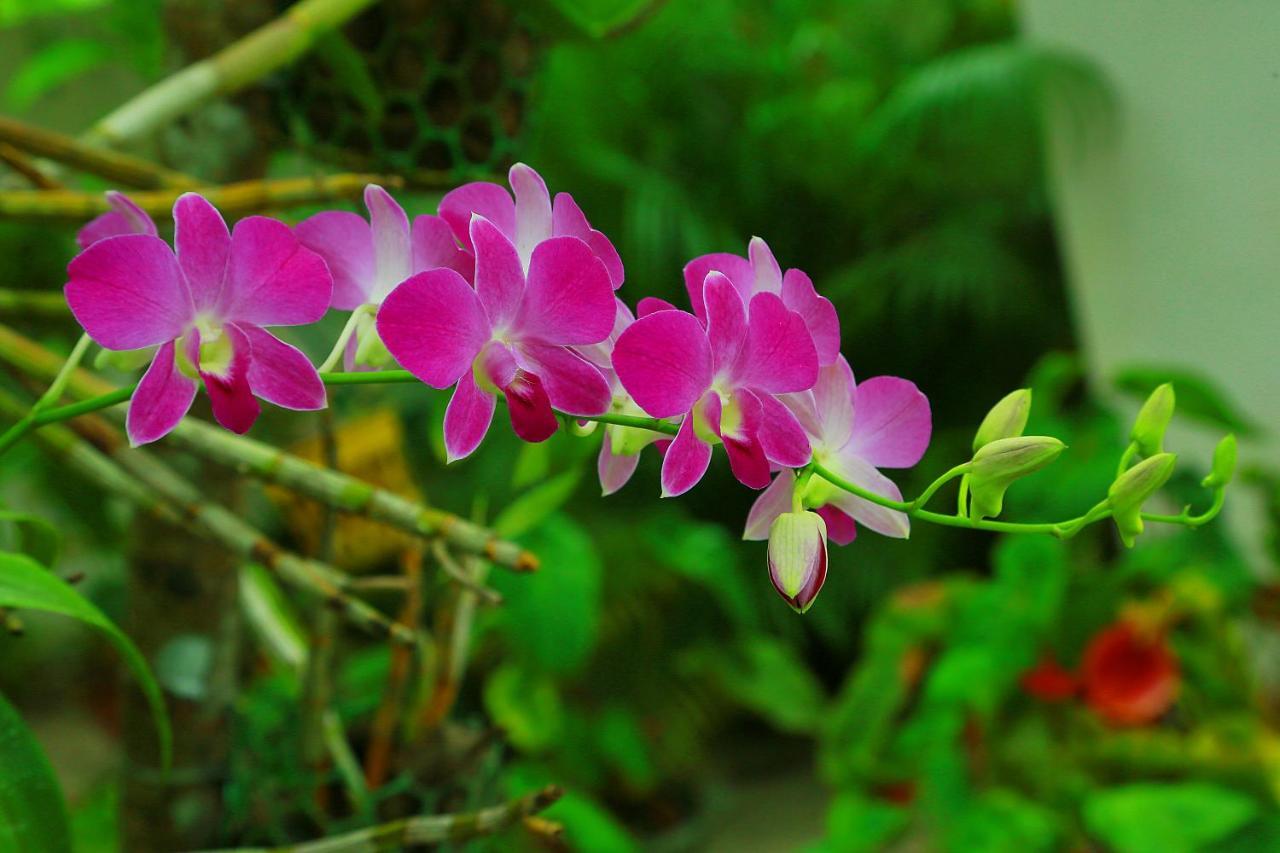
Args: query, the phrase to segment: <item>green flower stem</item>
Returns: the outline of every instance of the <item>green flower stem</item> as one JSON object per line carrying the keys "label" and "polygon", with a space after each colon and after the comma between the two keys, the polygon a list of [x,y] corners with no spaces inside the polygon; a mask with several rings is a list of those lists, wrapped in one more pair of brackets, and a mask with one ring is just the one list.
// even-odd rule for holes
{"label": "green flower stem", "polygon": [[969,471],[970,463],[966,462],[952,468],[936,479],[909,505],[912,511],[922,509],[941,487],[955,478],[964,475]]}
{"label": "green flower stem", "polygon": [[321,374],[326,374],[334,370],[339,364],[351,338],[355,334],[360,318],[365,315],[371,313],[372,305],[365,304],[359,306],[353,310],[329,354],[318,369]]}

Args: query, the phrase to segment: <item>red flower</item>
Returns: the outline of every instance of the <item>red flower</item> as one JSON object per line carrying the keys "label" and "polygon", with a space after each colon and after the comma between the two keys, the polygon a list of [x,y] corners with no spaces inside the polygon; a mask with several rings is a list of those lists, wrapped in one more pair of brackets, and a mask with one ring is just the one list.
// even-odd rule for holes
{"label": "red flower", "polygon": [[1075,674],[1059,665],[1053,657],[1046,654],[1035,667],[1025,672],[1021,677],[1020,682],[1024,690],[1033,697],[1044,702],[1060,702],[1070,699],[1078,692],[1079,682]]}
{"label": "red flower", "polygon": [[1147,635],[1134,625],[1123,620],[1114,623],[1096,634],[1085,651],[1082,666],[1082,681],[1087,704],[1102,718],[1113,725],[1141,725],[1157,719],[1174,703],[1180,684],[1178,661],[1161,633]]}

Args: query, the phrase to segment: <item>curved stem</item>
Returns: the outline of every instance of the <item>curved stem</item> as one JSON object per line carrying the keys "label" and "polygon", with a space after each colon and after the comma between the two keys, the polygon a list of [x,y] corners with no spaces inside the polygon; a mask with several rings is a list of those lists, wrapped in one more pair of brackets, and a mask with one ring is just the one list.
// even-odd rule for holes
{"label": "curved stem", "polygon": [[912,510],[917,510],[926,505],[933,496],[941,487],[955,478],[967,473],[971,463],[965,462],[952,468],[936,479],[911,503]]}
{"label": "curved stem", "polygon": [[318,369],[322,375],[331,372],[338,365],[351,338],[355,334],[361,317],[368,312],[370,306],[366,304],[356,307],[351,313],[332,349]]}

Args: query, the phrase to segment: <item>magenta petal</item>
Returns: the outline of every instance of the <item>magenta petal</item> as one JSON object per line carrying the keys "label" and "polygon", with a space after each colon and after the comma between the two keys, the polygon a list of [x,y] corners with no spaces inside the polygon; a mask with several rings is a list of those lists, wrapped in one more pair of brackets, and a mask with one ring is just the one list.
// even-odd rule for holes
{"label": "magenta petal", "polygon": [[370,302],[379,302],[397,285],[413,272],[412,265],[413,255],[409,220],[403,209],[382,187],[371,184],[365,188],[364,200],[370,215],[370,227],[375,255],[376,277]]}
{"label": "magenta petal", "polygon": [[515,246],[495,225],[486,219],[476,216],[471,223],[471,238],[475,251],[475,290],[493,328],[498,329],[509,327],[517,315],[525,289],[525,275]]}
{"label": "magenta petal", "polygon": [[603,496],[611,495],[623,487],[629,480],[638,466],[639,454],[615,455],[612,451],[611,431],[606,428],[603,443],[598,457],[597,468]]}
{"label": "magenta petal", "polygon": [[451,229],[441,217],[427,214],[415,217],[412,223],[411,233],[412,251],[412,272],[418,272],[441,267],[446,267],[457,270],[465,278],[472,277],[474,263],[459,247]]}
{"label": "magenta petal", "polygon": [[468,371],[460,378],[446,410],[444,421],[444,438],[448,462],[453,462],[469,456],[479,446],[490,426],[496,403],[496,397],[479,389],[472,372]]}
{"label": "magenta petal", "polygon": [[732,377],[747,340],[747,319],[746,308],[741,296],[727,277],[717,272],[710,272],[704,283],[703,299],[707,329],[707,338],[711,349],[713,373],[718,376]]}
{"label": "magenta petal", "polygon": [[758,293],[751,299],[748,311],[748,344],[735,372],[741,385],[756,388],[771,393],[797,392],[812,388],[817,379],[818,363],[812,340],[800,316],[786,308],[779,297],[771,293]]}
{"label": "magenta petal", "polygon": [[112,190],[104,193],[111,210],[93,219],[78,231],[76,241],[81,250],[102,239],[128,234],[144,234],[157,236],[157,229],[154,222],[147,213],[123,193]]}
{"label": "magenta petal", "polygon": [[558,426],[558,422],[545,389],[537,376],[520,371],[512,381],[503,388],[513,429],[522,440],[534,443],[544,441],[554,434]]}
{"label": "magenta petal", "polygon": [[224,427],[241,435],[250,429],[260,413],[260,406],[251,389],[248,375],[253,356],[251,345],[247,337],[237,326],[229,324],[223,327],[223,333],[230,339],[233,353],[230,366],[224,375],[201,370],[200,374],[210,399],[215,419]]}
{"label": "magenta petal", "polygon": [[331,304],[336,309],[349,311],[371,301],[376,273],[373,239],[369,223],[357,214],[346,211],[326,211],[302,220],[294,229],[302,245],[319,255],[327,264],[334,282]]}
{"label": "magenta petal", "polygon": [[778,516],[793,509],[793,497],[795,478],[793,470],[783,468],[774,478],[772,483],[759,495],[749,511],[742,538],[749,541],[763,541],[768,539],[770,527]]}
{"label": "magenta petal", "polygon": [[[886,508],[841,490],[830,502],[859,523],[880,534],[895,538],[908,538],[910,530],[910,519],[905,513]],[[897,486],[869,463],[852,453],[846,451],[826,460],[826,466],[842,477],[870,491],[893,500],[902,500],[901,493]]]}
{"label": "magenta petal", "polygon": [[436,388],[446,388],[454,384],[468,370],[490,336],[490,327],[476,294],[461,276],[452,270],[438,269],[416,274],[397,287],[384,301],[377,315],[376,326],[379,336],[397,362],[427,384]]}
{"label": "magenta petal", "polygon": [[275,405],[292,410],[307,411],[323,409],[326,404],[325,388],[313,364],[302,352],[259,327],[246,324],[237,327],[248,339],[253,356],[248,371],[248,383],[254,395]]}
{"label": "magenta petal", "polygon": [[876,467],[905,468],[917,464],[927,448],[931,434],[931,414],[928,400],[911,381],[895,377],[883,376],[869,379],[856,386],[854,405],[855,419],[850,449]]}
{"label": "magenta petal", "polygon": [[750,294],[764,292],[780,294],[782,286],[782,273],[780,267],[767,243],[761,237],[752,237],[749,243],[748,252],[754,275],[754,282]]}
{"label": "magenta petal", "polygon": [[661,473],[662,497],[673,497],[685,493],[700,481],[707,469],[712,455],[712,448],[697,437],[693,428],[693,417],[691,413],[683,421],[675,439],[666,450]]}
{"label": "magenta petal", "polygon": [[174,246],[179,265],[183,271],[197,311],[210,311],[219,309],[226,276],[231,243],[230,234],[223,218],[217,209],[199,193],[189,192],[178,197],[173,207],[173,217],[175,225]]}
{"label": "magenta petal", "polygon": [[822,517],[827,526],[828,539],[842,546],[850,544],[856,539],[857,526],[853,518],[834,506],[827,505],[816,509],[815,512]]}
{"label": "magenta petal", "polygon": [[788,468],[801,467],[810,461],[812,454],[809,440],[796,416],[773,396],[765,394],[755,394],[761,408],[761,417],[756,433],[765,455],[769,461]]}
{"label": "magenta petal", "polygon": [[672,303],[657,297],[646,296],[640,299],[637,305],[636,316],[643,317],[659,311],[672,310],[678,310]]}
{"label": "magenta petal", "polygon": [[538,244],[552,236],[552,210],[550,196],[544,181],[536,171],[522,163],[516,163],[509,170],[508,179],[515,196],[516,246],[522,263],[527,267],[534,249]]}
{"label": "magenta petal", "polygon": [[613,327],[616,313],[614,293],[605,268],[584,242],[572,237],[557,237],[541,241],[533,251],[523,300],[513,328],[522,340],[556,344],[592,344],[607,338]]}
{"label": "magenta petal", "polygon": [[126,417],[126,430],[132,447],[152,442],[169,433],[189,410],[198,389],[198,381],[183,374],[177,369],[175,357],[176,349],[175,342],[171,340],[161,346],[132,396]]}
{"label": "magenta petal", "polygon": [[712,253],[695,258],[687,263],[683,271],[687,291],[696,316],[704,319],[703,288],[707,272],[718,271],[727,276],[745,299],[749,298],[754,284],[754,273],[748,260],[742,257],[727,253]]}
{"label": "magenta petal", "polygon": [[553,407],[568,414],[587,416],[602,414],[609,409],[612,399],[608,381],[601,371],[578,354],[564,347],[530,344],[521,344],[516,347],[517,359],[527,371],[538,376]]}
{"label": "magenta petal", "polygon": [[658,312],[639,319],[620,335],[614,349],[613,366],[623,386],[640,407],[652,417],[671,417],[688,412],[710,386],[712,378],[710,348],[704,331],[697,318],[684,312],[672,310]]}
{"label": "magenta petal", "polygon": [[567,193],[558,193],[555,198],[553,209],[553,234],[557,236],[574,236],[586,242],[605,266],[615,290],[621,287],[624,282],[625,274],[621,258],[610,240],[601,232],[591,227],[586,218],[572,197]]}
{"label": "magenta petal", "polygon": [[625,280],[625,269],[619,253],[616,248],[606,235],[598,230],[592,229],[585,241],[604,266],[610,278],[611,284],[614,290],[620,289]]}
{"label": "magenta petal", "polygon": [[790,269],[785,273],[782,283],[782,298],[784,303],[803,318],[813,340],[820,365],[831,364],[840,353],[839,317],[834,306],[828,299],[818,295],[809,276],[800,270]]}
{"label": "magenta petal", "polygon": [[712,429],[722,440],[730,462],[731,469],[737,479],[750,488],[761,489],[770,484],[771,469],[757,434],[763,419],[762,407],[757,396],[740,390],[733,393],[732,404],[738,411],[738,423],[735,429],[727,429],[722,416],[722,406],[719,396],[713,392],[706,395],[699,407],[700,413],[706,418]]}
{"label": "magenta petal", "polygon": [[67,302],[76,319],[95,342],[108,349],[125,350],[154,346],[179,337],[195,314],[176,259],[164,241],[150,235],[124,235],[98,241],[74,258],[68,266],[69,280],[64,290]]}
{"label": "magenta petal", "polygon": [[833,363],[820,369],[818,379],[813,389],[813,400],[816,408],[817,434],[828,448],[838,449],[846,445],[853,434],[855,412],[854,407],[855,384],[853,374],[846,360],[841,356]]}
{"label": "magenta petal", "polygon": [[474,251],[470,235],[470,225],[473,214],[477,214],[490,221],[504,234],[514,241],[516,235],[515,206],[511,196],[505,188],[490,182],[474,182],[466,184],[451,191],[442,198],[438,210],[439,214],[449,225],[458,241],[469,251]]}
{"label": "magenta petal", "polygon": [[333,281],[327,266],[320,256],[303,246],[291,229],[275,219],[253,215],[238,222],[232,232],[228,277],[222,300],[225,319],[264,326],[309,324],[323,316],[331,300]]}

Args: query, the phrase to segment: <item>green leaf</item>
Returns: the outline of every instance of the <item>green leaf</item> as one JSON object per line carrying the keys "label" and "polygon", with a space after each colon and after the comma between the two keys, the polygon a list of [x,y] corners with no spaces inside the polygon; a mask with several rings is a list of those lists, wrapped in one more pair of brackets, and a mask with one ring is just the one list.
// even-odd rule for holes
{"label": "green leaf", "polygon": [[614,705],[604,710],[592,726],[596,751],[631,785],[642,790],[649,790],[658,780],[652,756],[654,749],[642,730],[637,716],[622,705]]}
{"label": "green leaf", "polygon": [[0,825],[0,853],[58,853],[71,850],[69,819],[58,782],[44,752],[16,711],[0,693]]}
{"label": "green leaf", "polygon": [[833,798],[827,817],[827,849],[858,853],[884,850],[891,841],[905,829],[909,822],[909,812],[905,809],[880,800],[872,799],[857,791],[847,791]]}
{"label": "green leaf", "polygon": [[1254,819],[1258,812],[1257,804],[1250,798],[1230,789],[1206,783],[1188,782],[1167,784],[1140,783],[1094,792],[1084,803],[1084,818],[1089,829],[1119,853],[1193,853],[1229,836]]}
{"label": "green leaf", "polygon": [[528,490],[513,501],[496,516],[493,526],[495,531],[502,537],[516,537],[528,532],[566,503],[577,487],[581,474],[580,469],[571,469]]}
{"label": "green leaf", "polygon": [[14,527],[16,534],[16,548],[47,568],[53,566],[56,560],[60,543],[60,534],[52,524],[42,517],[27,513],[5,510],[0,510],[0,522],[7,522]]}
{"label": "green leaf", "polygon": [[1243,436],[1257,435],[1262,429],[1231,401],[1213,381],[1202,375],[1167,367],[1146,365],[1128,365],[1115,373],[1114,384],[1120,390],[1145,399],[1160,385],[1167,382],[1173,384],[1177,397],[1178,413],[1202,422],[1222,427]]}
{"label": "green leaf", "polygon": [[111,0],[0,0],[0,26],[13,26],[31,18],[81,12],[91,10],[108,4]]}
{"label": "green leaf", "polygon": [[489,714],[502,729],[510,743],[522,750],[532,753],[540,752],[555,744],[561,733],[564,721],[564,709],[555,685],[546,675],[536,674],[514,665],[506,665],[492,674],[484,686],[484,704]]}
{"label": "green leaf", "polygon": [[10,77],[4,91],[4,98],[7,108],[16,111],[24,111],[50,90],[83,75],[92,70],[108,63],[117,57],[117,52],[104,43],[91,39],[64,39],[55,42],[25,61]]}
{"label": "green leaf", "polygon": [[768,635],[756,635],[726,653],[718,651],[702,662],[708,672],[738,704],[759,714],[781,731],[792,733],[811,733],[817,728],[826,706],[826,697],[820,684],[807,665],[791,647]]}
{"label": "green leaf", "polygon": [[655,5],[656,0],[546,0],[547,4],[556,12],[571,24],[585,34],[594,38],[601,38],[625,26],[639,17]]}
{"label": "green leaf", "polygon": [[164,699],[158,684],[141,653],[127,636],[95,606],[76,592],[74,588],[25,555],[0,553],[0,606],[56,613],[76,619],[101,630],[116,647],[137,680],[150,707],[159,738],[162,763],[167,769],[170,763],[172,735]]}

